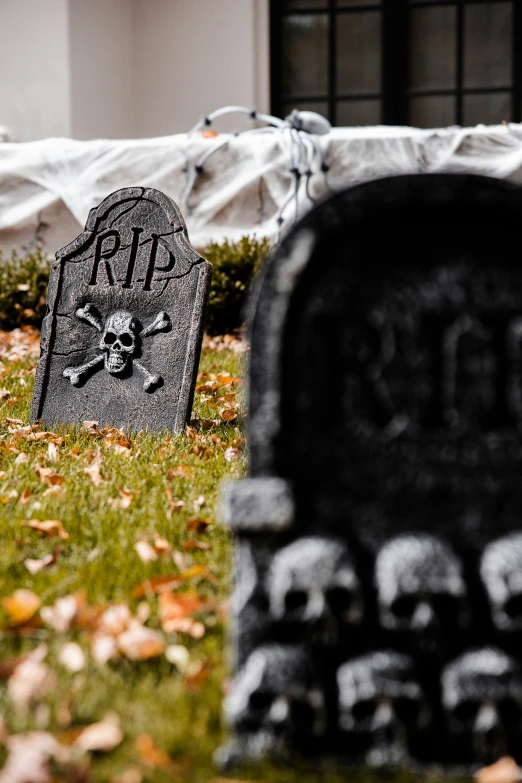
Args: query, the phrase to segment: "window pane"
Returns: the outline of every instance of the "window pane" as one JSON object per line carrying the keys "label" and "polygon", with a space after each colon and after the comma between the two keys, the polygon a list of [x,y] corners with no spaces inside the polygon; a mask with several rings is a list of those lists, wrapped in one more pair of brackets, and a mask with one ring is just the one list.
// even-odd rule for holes
{"label": "window pane", "polygon": [[445,89],[454,87],[456,78],[456,28],[457,16],[455,7],[447,6],[427,8],[415,8],[410,11],[410,60],[409,87],[413,89]]}
{"label": "window pane", "polygon": [[464,83],[466,87],[481,86],[507,86],[511,84],[512,53],[512,3],[483,3],[465,7],[465,30]]}
{"label": "window pane", "polygon": [[313,8],[327,7],[328,3],[328,0],[284,0],[285,6],[290,9],[310,8],[315,7]]}
{"label": "window pane", "polygon": [[328,18],[326,14],[314,15],[291,15],[284,18],[283,23],[283,92],[288,95],[296,94],[309,95],[323,94],[327,93],[328,84],[327,79],[327,48]]}
{"label": "window pane", "polygon": [[381,12],[364,12],[339,15],[337,19],[337,90],[341,93],[356,93],[379,92],[381,88],[381,24],[382,16]]}
{"label": "window pane", "polygon": [[455,124],[455,96],[431,96],[429,97],[421,97],[411,98],[409,102],[409,124],[414,127],[425,128],[438,128]]}
{"label": "window pane", "polygon": [[295,109],[302,111],[311,111],[319,114],[328,119],[330,119],[329,114],[329,110],[327,101],[321,101],[305,102],[307,101],[296,102],[288,101],[284,106],[284,116],[287,116]]}
{"label": "window pane", "polygon": [[337,109],[336,126],[359,126],[378,125],[382,122],[381,111],[381,102],[377,100],[359,101],[339,101],[337,104]]}
{"label": "window pane", "polygon": [[473,126],[480,123],[487,124],[500,124],[503,120],[508,121],[511,119],[511,93],[494,93],[492,94],[476,94],[464,96],[463,113],[463,123],[467,126]]}
{"label": "window pane", "polygon": [[336,0],[336,5],[339,7],[349,7],[355,5],[361,6],[366,5],[373,5],[373,6],[382,4],[382,0]]}

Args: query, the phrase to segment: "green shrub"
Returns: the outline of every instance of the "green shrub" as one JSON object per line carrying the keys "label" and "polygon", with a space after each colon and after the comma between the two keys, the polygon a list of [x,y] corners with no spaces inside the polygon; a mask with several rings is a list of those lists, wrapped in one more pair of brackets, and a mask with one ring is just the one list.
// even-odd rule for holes
{"label": "green shrub", "polygon": [[[214,268],[207,312],[206,331],[212,335],[229,333],[241,327],[242,309],[246,293],[254,276],[271,249],[269,240],[246,236],[235,242],[210,243],[203,249],[203,255],[212,263]],[[45,311],[45,302],[48,278],[52,261],[40,248],[23,255],[13,250],[10,258],[3,256],[0,247],[0,329],[11,329],[24,324],[30,324],[40,327]]]}
{"label": "green shrub", "polygon": [[226,240],[221,243],[210,243],[203,249],[203,254],[214,266],[206,320],[206,331],[212,335],[229,333],[240,327],[242,318],[242,309],[247,291],[254,276],[271,249],[270,241],[266,238],[260,239],[244,235],[237,243]]}
{"label": "green shrub", "polygon": [[10,329],[25,324],[40,326],[45,313],[45,304],[48,280],[52,259],[45,255],[40,247],[22,256],[14,249],[9,257],[4,257],[0,247],[0,329]]}

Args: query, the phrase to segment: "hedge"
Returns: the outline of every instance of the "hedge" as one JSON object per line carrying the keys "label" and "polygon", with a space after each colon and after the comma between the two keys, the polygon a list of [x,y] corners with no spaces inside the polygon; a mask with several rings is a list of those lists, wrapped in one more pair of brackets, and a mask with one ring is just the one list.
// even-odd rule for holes
{"label": "hedge", "polygon": [[[201,253],[213,264],[214,270],[207,312],[206,331],[212,335],[231,333],[241,326],[243,302],[251,282],[271,248],[268,240],[245,236],[235,243],[227,240],[221,243],[209,243]],[[0,247],[0,328],[6,330],[28,324],[40,327],[44,316],[47,285],[52,259],[39,248],[22,255],[14,249],[9,257],[5,257]]]}

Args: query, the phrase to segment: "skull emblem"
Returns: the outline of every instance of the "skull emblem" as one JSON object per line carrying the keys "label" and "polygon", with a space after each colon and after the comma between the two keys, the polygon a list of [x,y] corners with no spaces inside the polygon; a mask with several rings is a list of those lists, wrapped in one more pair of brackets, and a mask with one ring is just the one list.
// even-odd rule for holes
{"label": "skull emblem", "polygon": [[428,645],[444,630],[463,627],[468,621],[466,590],[460,561],[448,545],[436,537],[426,534],[409,535],[405,534],[388,541],[381,549],[376,560],[376,581],[381,625],[388,629],[399,631],[410,631],[416,633],[420,642]]}
{"label": "skull emblem", "polygon": [[486,589],[491,607],[493,622],[500,631],[522,631],[522,533],[513,533],[490,543],[485,549],[481,559],[480,568],[481,577]]}
{"label": "skull emblem", "polygon": [[338,539],[311,536],[299,539],[282,549],[274,556],[267,580],[270,613],[274,620],[298,626],[310,633],[313,639],[325,644],[332,644],[336,642],[340,624],[353,624],[361,621],[363,605],[361,587],[351,558],[344,542]]}
{"label": "skull emblem", "polygon": [[249,733],[249,755],[261,755],[267,752],[283,753],[287,746],[300,745],[321,736],[325,732],[323,694],[314,676],[309,658],[303,648],[295,646],[268,645],[256,648],[240,671],[224,704],[225,717],[238,733]]}
{"label": "skull emblem", "polygon": [[430,712],[425,701],[422,689],[415,676],[412,661],[408,656],[388,651],[378,651],[356,658],[342,665],[337,672],[337,679],[339,695],[339,724],[342,731],[353,739],[359,749],[365,750],[366,762],[374,766],[394,765],[407,761],[409,743],[412,737],[427,726],[430,720]]}
{"label": "skull emblem", "polygon": [[522,679],[514,660],[501,651],[493,648],[485,648],[464,654],[445,668],[442,674],[442,701],[445,712],[449,734],[458,743],[459,755],[466,753],[470,759],[486,763],[494,761],[518,748],[522,714]]}
{"label": "skull emblem", "polygon": [[117,375],[126,369],[129,359],[133,356],[136,346],[136,320],[132,314],[126,311],[115,311],[106,321],[100,341],[100,348],[105,352],[104,367],[109,373]]}

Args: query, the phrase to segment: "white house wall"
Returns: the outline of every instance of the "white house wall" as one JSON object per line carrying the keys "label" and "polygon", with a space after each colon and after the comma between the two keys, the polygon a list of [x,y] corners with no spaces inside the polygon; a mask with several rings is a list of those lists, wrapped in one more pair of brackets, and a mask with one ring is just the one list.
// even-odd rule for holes
{"label": "white house wall", "polygon": [[[0,0],[0,23],[3,35],[0,50],[0,125],[11,126],[15,140],[26,141],[53,136],[70,136],[76,139],[150,137],[181,132],[190,128],[202,114],[229,103],[248,105],[266,111],[269,107],[269,77],[268,0]],[[222,125],[223,129],[237,126],[235,122]]]}
{"label": "white house wall", "polygon": [[68,14],[68,0],[0,0],[0,27],[1,31],[0,62],[0,125],[11,127],[15,140],[24,141],[58,135],[71,135],[71,125]]}

